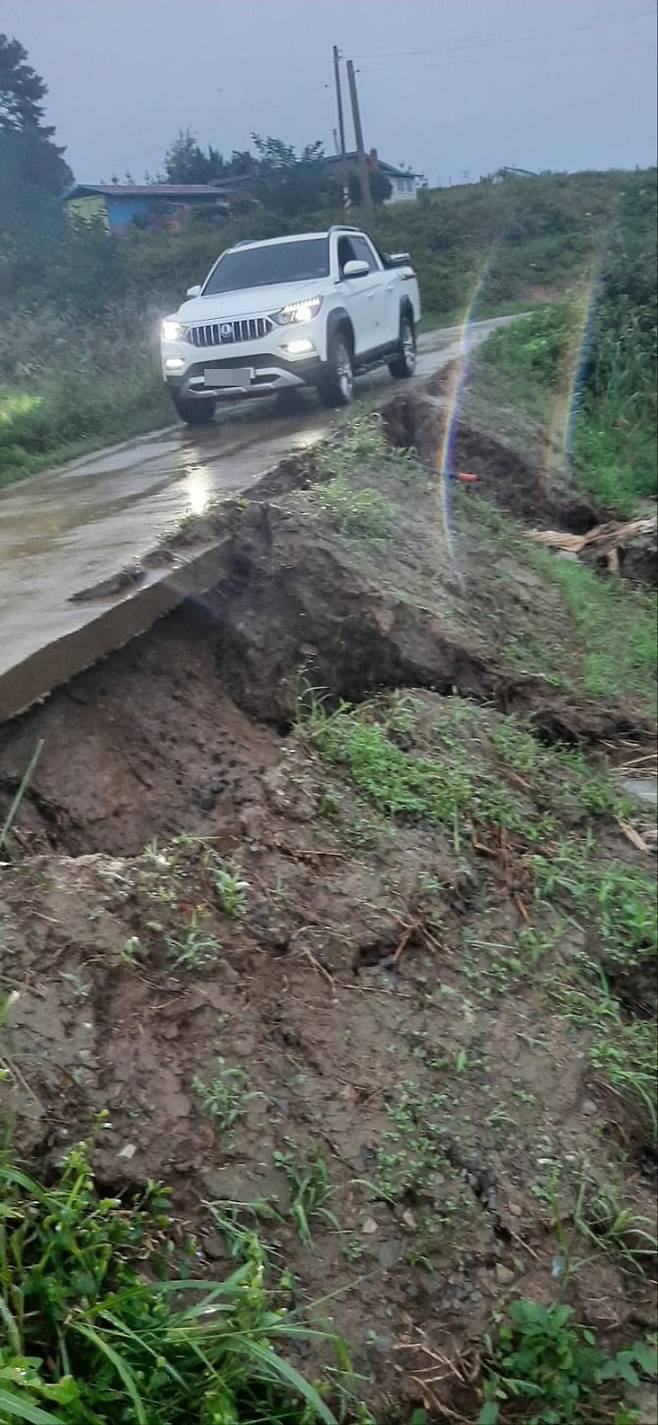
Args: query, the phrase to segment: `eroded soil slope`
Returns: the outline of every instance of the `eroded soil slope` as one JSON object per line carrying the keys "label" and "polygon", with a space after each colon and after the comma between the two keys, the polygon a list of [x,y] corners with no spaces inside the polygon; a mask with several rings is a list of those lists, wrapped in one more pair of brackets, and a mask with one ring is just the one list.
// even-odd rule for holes
{"label": "eroded soil slope", "polygon": [[385,447],[376,422],[360,420],[310,466],[218,516],[232,537],[226,579],[197,606],[184,608],[1,733],[0,785],[8,802],[39,738],[45,747],[15,824],[0,900],[4,984],[15,993],[4,1032],[8,1077],[1,1087],[21,1155],[46,1167],[107,1108],[94,1153],[100,1180],[114,1191],[156,1177],[171,1183],[180,1230],[198,1233],[199,1269],[218,1272],[238,1228],[254,1227],[292,1274],[291,1300],[331,1320],[345,1337],[375,1420],[407,1421],[418,1406],[433,1420],[476,1418],[480,1399],[479,1354],[495,1309],[519,1295],[548,1303],[560,1295],[612,1346],[641,1337],[652,1324],[646,1236],[653,1215],[651,1069],[652,844],[641,804],[625,802],[604,754],[639,759],[652,718],[639,650],[630,646],[617,683],[593,692],[590,646],[561,588],[500,515],[468,490],[457,497],[454,527],[446,524],[435,476]]}

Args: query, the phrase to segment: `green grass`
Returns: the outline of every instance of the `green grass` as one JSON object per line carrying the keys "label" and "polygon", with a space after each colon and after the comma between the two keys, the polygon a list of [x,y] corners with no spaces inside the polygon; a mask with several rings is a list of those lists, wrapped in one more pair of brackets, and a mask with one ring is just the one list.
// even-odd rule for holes
{"label": "green grass", "polygon": [[[632,587],[626,580],[601,577],[596,571],[577,561],[563,560],[519,537],[513,526],[498,516],[495,530],[497,538],[503,537],[517,556],[558,589],[564,608],[564,621],[556,620],[551,629],[539,625],[535,639],[513,639],[500,650],[508,664],[530,675],[543,678],[550,686],[571,688],[607,702],[625,703],[630,697],[645,704],[645,711],[655,715],[657,699],[656,620],[658,608],[655,592]],[[493,525],[494,514],[478,501],[477,513],[488,526]]]}
{"label": "green grass", "polygon": [[19,390],[0,386],[0,487],[47,467],[75,457],[104,443],[119,441],[172,421],[172,411],[156,369],[154,357],[120,372],[92,368],[83,373],[73,372],[67,377],[46,380],[35,395],[27,395]]}
{"label": "green grass", "polygon": [[655,880],[649,872],[601,854],[593,839],[582,838],[561,842],[547,854],[536,854],[531,858],[538,900],[553,905],[558,901],[566,906],[574,918],[581,921],[607,961],[623,966],[635,965],[639,960],[655,958],[658,948],[655,908]]}
{"label": "green grass", "polygon": [[[300,712],[299,733],[326,764],[344,769],[359,792],[387,819],[416,818],[436,825],[491,824],[512,830],[531,846],[556,836],[563,817],[577,823],[608,814],[617,818],[628,814],[629,806],[618,794],[605,768],[591,765],[583,754],[567,746],[545,747],[515,715],[492,715],[484,724],[478,706],[456,695],[442,699],[439,719],[430,729],[416,728],[412,700],[403,696],[354,708],[344,703],[331,713],[314,696]],[[413,750],[399,745],[413,733]]]}
{"label": "green grass", "polygon": [[307,499],[322,510],[334,528],[348,537],[370,541],[380,546],[388,542],[394,527],[394,505],[375,488],[366,488],[356,491],[351,489],[344,477],[337,477],[323,485],[317,486]]}
{"label": "green grass", "polygon": [[[536,418],[550,431],[552,440],[564,439],[564,449],[555,453],[564,460],[567,475],[571,464],[576,483],[587,489],[602,506],[610,507],[622,517],[632,515],[641,499],[655,495],[658,481],[655,435],[656,415],[655,368],[655,272],[652,291],[649,287],[652,258],[646,255],[647,278],[635,292],[632,267],[628,276],[616,273],[595,290],[591,308],[589,290],[536,310],[507,328],[494,332],[478,354],[477,362],[493,364],[507,379],[509,400]],[[566,438],[567,423],[571,429],[570,443]]]}
{"label": "green grass", "polygon": [[636,1139],[654,1150],[658,1142],[658,1109],[656,1075],[658,1045],[656,1025],[648,1020],[626,1017],[619,1002],[610,992],[604,979],[592,980],[586,989],[567,989],[558,982],[554,989],[562,1012],[574,1025],[587,1030],[589,1038],[588,1057],[599,1081],[619,1104],[624,1125],[633,1128]]}
{"label": "green grass", "polygon": [[226,1425],[267,1420],[272,1425],[332,1425],[334,1417],[320,1396],[277,1349],[308,1333],[300,1322],[288,1314],[264,1285],[266,1261],[256,1236],[248,1235],[242,1264],[223,1282],[200,1281],[194,1245],[174,1276],[175,1249],[168,1233],[167,1198],[155,1183],[130,1203],[98,1196],[85,1145],[71,1149],[49,1187],[9,1163],[0,1167],[3,1201],[0,1223],[0,1313],[4,1325],[0,1357],[0,1412],[2,1418],[42,1425]]}
{"label": "green grass", "polygon": [[492,821],[511,828],[520,825],[521,817],[514,798],[503,784],[483,771],[477,779],[470,774],[466,760],[453,756],[432,759],[406,752],[391,739],[385,714],[380,714],[369,704],[354,710],[343,703],[335,713],[327,713],[317,701],[299,729],[324,762],[346,768],[354,784],[379,811],[392,818],[402,816],[422,819],[432,824],[453,823],[465,815],[479,821]]}
{"label": "green grass", "polygon": [[656,1073],[658,1058],[658,1032],[654,1021],[627,1014],[608,984],[608,975],[630,973],[644,967],[648,979],[653,976],[658,945],[654,877],[643,869],[601,856],[592,840],[582,839],[562,843],[550,853],[531,857],[538,906],[561,907],[586,937],[586,952],[554,980],[553,991],[562,1012],[572,1023],[586,1029],[589,1039],[588,1058],[600,1082],[623,1104],[624,1117],[634,1122],[639,1136],[654,1144],[658,1136],[658,1107]]}
{"label": "green grass", "polygon": [[533,562],[546,573],[561,592],[580,644],[583,686],[593,696],[622,696],[627,692],[640,693],[655,705],[656,689],[656,596],[632,589],[621,582],[602,579],[592,570],[580,564],[557,559],[537,549],[533,555]]}

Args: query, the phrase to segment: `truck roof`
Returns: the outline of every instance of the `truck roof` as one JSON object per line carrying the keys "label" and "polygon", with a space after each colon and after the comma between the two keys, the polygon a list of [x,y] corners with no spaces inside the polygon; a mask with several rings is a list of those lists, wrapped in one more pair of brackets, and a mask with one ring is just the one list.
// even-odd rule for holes
{"label": "truck roof", "polygon": [[286,234],[276,238],[266,239],[243,240],[234,244],[230,250],[240,249],[249,247],[278,245],[292,241],[301,241],[325,238],[336,232],[359,233],[363,230],[353,226],[340,224],[321,231]]}

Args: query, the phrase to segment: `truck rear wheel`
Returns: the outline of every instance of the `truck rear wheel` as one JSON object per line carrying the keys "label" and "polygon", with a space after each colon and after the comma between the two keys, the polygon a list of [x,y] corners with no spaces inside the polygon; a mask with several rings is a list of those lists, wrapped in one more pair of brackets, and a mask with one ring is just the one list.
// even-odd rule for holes
{"label": "truck rear wheel", "polygon": [[190,425],[197,426],[209,424],[213,419],[217,403],[211,400],[198,400],[188,399],[180,395],[175,390],[170,390],[171,399],[178,414],[184,422]]}

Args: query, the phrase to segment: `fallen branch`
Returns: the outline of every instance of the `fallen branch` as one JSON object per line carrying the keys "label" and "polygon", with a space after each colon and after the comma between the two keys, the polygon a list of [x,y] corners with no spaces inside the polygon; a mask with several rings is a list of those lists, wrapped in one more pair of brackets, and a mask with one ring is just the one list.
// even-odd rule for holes
{"label": "fallen branch", "polygon": [[597,555],[606,558],[609,569],[613,572],[619,572],[619,549],[624,547],[638,537],[655,534],[658,528],[658,516],[652,516],[623,522],[609,521],[595,526],[582,535],[560,530],[531,530],[526,533],[526,537],[536,543],[579,556],[585,548],[592,548]]}

